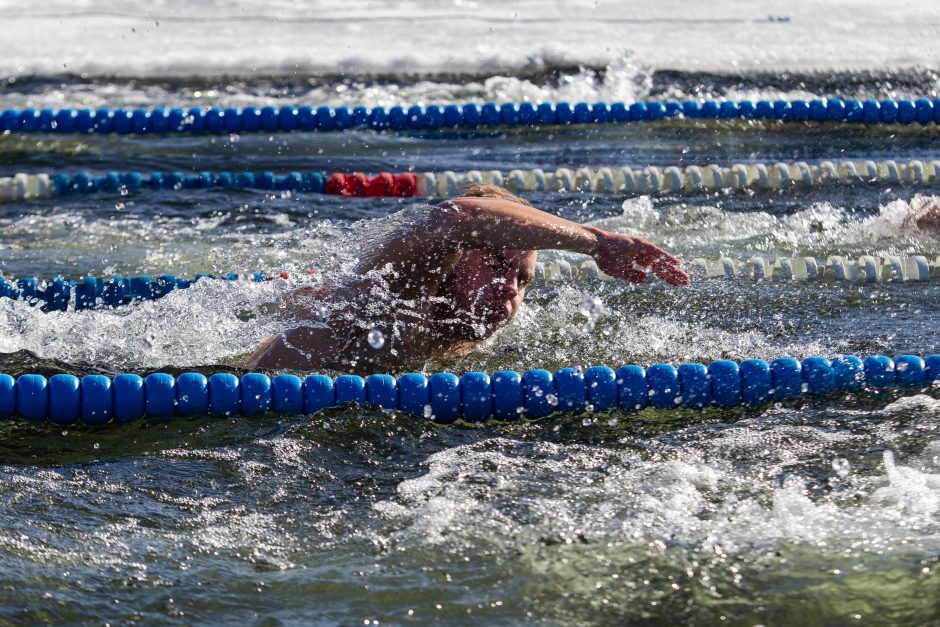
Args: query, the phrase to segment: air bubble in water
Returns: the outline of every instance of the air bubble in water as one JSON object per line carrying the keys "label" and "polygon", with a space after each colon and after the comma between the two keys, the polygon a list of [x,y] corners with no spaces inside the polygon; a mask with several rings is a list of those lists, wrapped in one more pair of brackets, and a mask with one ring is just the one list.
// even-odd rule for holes
{"label": "air bubble in water", "polygon": [[380,349],[384,346],[385,342],[385,338],[383,334],[379,329],[374,328],[369,331],[367,338],[368,343],[372,348],[376,350]]}

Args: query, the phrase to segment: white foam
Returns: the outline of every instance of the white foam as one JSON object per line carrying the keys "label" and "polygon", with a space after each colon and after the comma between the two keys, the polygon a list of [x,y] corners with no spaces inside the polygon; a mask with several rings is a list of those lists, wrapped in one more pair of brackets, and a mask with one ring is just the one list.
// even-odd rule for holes
{"label": "white foam", "polygon": [[920,67],[936,58],[940,6],[929,3],[900,5],[873,0],[859,0],[849,3],[775,0],[758,6],[744,0],[698,5],[678,0],[610,3],[590,0],[550,4],[530,0],[509,4],[493,0],[443,4],[430,0],[419,0],[389,8],[331,0],[308,8],[291,3],[249,0],[235,7],[201,8],[181,0],[159,2],[92,0],[76,3],[59,0],[35,7],[5,0],[0,6],[6,16],[4,36],[0,40],[0,76],[75,74],[140,76],[297,75],[375,72],[508,72],[553,64],[606,66],[631,50],[639,63],[656,68],[720,71],[749,70],[815,70]]}
{"label": "white foam", "polygon": [[[399,534],[410,541],[437,543],[460,538],[489,538],[495,532],[505,543],[524,543],[531,525],[541,539],[555,535],[567,543],[581,538],[591,544],[658,543],[695,549],[707,556],[744,556],[785,543],[802,543],[835,550],[857,551],[928,550],[940,539],[940,530],[931,522],[940,508],[940,474],[895,464],[892,452],[884,453],[884,472],[862,477],[853,475],[847,488],[858,495],[851,505],[840,504],[838,490],[830,498],[810,495],[808,478],[792,473],[793,461],[744,471],[724,448],[726,435],[704,439],[692,435],[665,449],[650,459],[632,451],[495,439],[438,452],[427,459],[428,473],[399,483],[396,499],[377,504],[378,511],[402,523]],[[777,457],[773,451],[789,453],[793,427],[779,426],[756,430],[742,424],[727,431],[747,434],[749,441],[733,453],[761,459]],[[846,445],[851,436],[807,428],[796,440],[807,439],[800,462],[829,465],[825,450]],[[774,446],[774,440],[787,441],[788,446]],[[514,508],[503,508],[502,502],[514,502]]]}
{"label": "white foam", "polygon": [[744,257],[752,253],[835,254],[910,255],[935,250],[940,240],[940,234],[919,229],[913,219],[930,203],[940,202],[940,196],[917,197],[911,201],[895,200],[880,207],[877,213],[854,212],[847,208],[823,202],[812,203],[790,214],[778,214],[761,211],[740,211],[726,210],[713,205],[670,205],[655,208],[648,197],[625,200],[621,215],[594,221],[593,225],[627,235],[647,238],[686,257],[725,255],[733,257]]}
{"label": "white foam", "polygon": [[46,313],[21,301],[0,298],[0,352],[29,350],[43,357],[63,360],[68,362],[105,363],[117,369],[165,366],[169,364],[185,367],[214,363],[232,355],[249,353],[260,340],[283,327],[275,318],[246,319],[240,312],[255,311],[264,304],[276,301],[280,291],[273,281],[264,283],[217,281],[199,281],[187,290],[176,290],[160,300],[122,307],[115,310],[105,309]]}

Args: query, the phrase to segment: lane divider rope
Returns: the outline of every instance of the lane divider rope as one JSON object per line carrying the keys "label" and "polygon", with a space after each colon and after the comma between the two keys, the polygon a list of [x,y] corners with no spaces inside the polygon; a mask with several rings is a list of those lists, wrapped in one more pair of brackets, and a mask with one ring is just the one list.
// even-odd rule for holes
{"label": "lane divider rope", "polygon": [[[718,259],[694,258],[685,262],[686,270],[696,279],[731,279],[804,281],[825,280],[875,283],[880,282],[922,282],[940,279],[940,254],[931,260],[926,256],[863,255],[856,258],[843,255],[830,255],[818,258],[807,256],[782,256],[768,257],[756,255],[744,260],[722,257]],[[591,258],[578,264],[559,259],[547,263],[536,262],[536,282],[544,283],[599,280],[615,280],[600,270]]]}
{"label": "lane divider rope", "polygon": [[522,373],[504,370],[491,375],[474,371],[460,376],[451,373],[421,374],[355,376],[343,374],[335,378],[317,374],[302,378],[287,373],[272,378],[259,372],[242,375],[185,373],[177,377],[162,372],[142,377],[135,374],[73,376],[25,374],[16,378],[0,373],[0,417],[18,416],[29,421],[50,421],[58,425],[125,423],[143,418],[166,419],[176,416],[252,416],[268,413],[311,414],[326,408],[353,403],[402,412],[439,423],[535,420],[556,413],[598,413],[681,408],[697,410],[713,407],[759,406],[765,403],[838,393],[866,393],[878,396],[891,387],[914,393],[940,387],[940,355],[860,358],[848,355],[829,359],[823,357],[781,358],[768,362],[757,359],[742,361],[719,360],[708,364],[655,364],[645,369],[639,366],[562,368],[553,373],[538,368]]}
{"label": "lane divider rope", "polygon": [[[881,282],[925,282],[940,279],[940,255],[936,255],[932,261],[926,256],[863,255],[856,258],[840,255],[828,255],[824,259],[806,256],[776,257],[755,256],[742,260],[723,257],[718,259],[696,258],[686,262],[687,269],[695,279],[726,279],[759,280]],[[176,290],[187,289],[195,282],[204,279],[263,282],[277,278],[289,279],[290,273],[282,272],[273,275],[261,273],[212,275],[201,273],[190,279],[167,274],[157,276],[143,275],[129,277],[117,276],[109,278],[86,276],[76,279],[61,277],[48,280],[31,277],[16,279],[0,277],[0,297],[24,301],[45,311],[77,311],[101,308],[113,308],[145,300],[157,300]],[[614,278],[602,272],[591,258],[578,263],[558,259],[548,262],[536,262],[535,283],[608,281]]]}
{"label": "lane divider rope", "polygon": [[862,160],[822,161],[815,165],[804,161],[765,163],[736,163],[729,166],[710,165],[669,166],[580,168],[576,169],[562,168],[547,172],[541,169],[522,170],[516,169],[504,174],[498,170],[482,171],[427,173],[418,173],[417,192],[419,196],[453,196],[459,194],[466,183],[484,183],[500,185],[514,192],[583,192],[618,193],[630,196],[653,194],[691,194],[705,192],[747,190],[776,190],[794,186],[810,187],[835,184],[852,185],[878,183],[925,186],[940,183],[940,161],[923,161],[914,159],[907,162]]}
{"label": "lane divider rope", "polygon": [[0,112],[0,133],[84,133],[131,135],[179,133],[265,133],[303,131],[337,131],[360,128],[422,131],[461,128],[601,124],[657,121],[673,118],[700,119],[748,119],[802,122],[846,122],[868,124],[928,124],[940,122],[940,99],[923,97],[914,99],[851,99],[831,98],[780,100],[700,101],[577,102],[510,103],[406,105],[389,107],[301,106],[226,108],[212,107],[133,109],[11,109]]}
{"label": "lane divider rope", "polygon": [[736,163],[729,166],[709,165],[590,168],[544,170],[540,169],[483,170],[380,174],[300,172],[277,174],[270,172],[201,172],[197,173],[171,172],[112,172],[101,175],[85,173],[30,174],[22,173],[0,178],[0,203],[56,198],[70,195],[103,192],[126,194],[144,189],[169,190],[222,188],[301,192],[356,197],[452,197],[460,194],[467,182],[501,185],[514,192],[613,193],[631,196],[658,194],[688,194],[750,190],[778,190],[793,187],[878,184],[921,186],[934,186],[940,183],[940,160],[923,161],[914,159],[906,162],[893,160],[823,161],[815,165],[804,161],[767,163]]}

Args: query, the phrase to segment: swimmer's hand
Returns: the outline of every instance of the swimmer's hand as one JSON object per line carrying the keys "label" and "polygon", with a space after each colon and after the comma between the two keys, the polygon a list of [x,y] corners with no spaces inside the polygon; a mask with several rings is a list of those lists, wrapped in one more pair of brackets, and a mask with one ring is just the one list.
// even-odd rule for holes
{"label": "swimmer's hand", "polygon": [[[601,270],[609,275],[636,283],[645,283],[649,280],[645,268],[651,268],[654,275],[673,286],[681,286],[690,284],[690,277],[681,269],[682,261],[644,239],[626,236],[591,228],[597,239],[591,254]],[[642,270],[634,266],[641,266]]]}

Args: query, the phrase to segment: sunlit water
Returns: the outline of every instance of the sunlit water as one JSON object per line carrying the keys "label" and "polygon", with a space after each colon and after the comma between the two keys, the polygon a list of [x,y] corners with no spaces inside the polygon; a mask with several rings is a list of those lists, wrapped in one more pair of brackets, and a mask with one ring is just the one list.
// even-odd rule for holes
{"label": "sunlit water", "polygon": [[[716,624],[929,624],[940,617],[940,403],[936,389],[905,398],[836,398],[743,410],[552,417],[535,424],[439,427],[402,415],[354,407],[311,416],[181,420],[94,429],[0,423],[0,620],[12,622],[314,622],[348,624],[409,622],[603,624],[630,622]],[[428,371],[692,361],[733,358],[940,351],[940,285],[712,281],[677,290],[660,285],[555,284],[532,289],[519,316],[478,352],[425,366]],[[935,129],[781,125],[734,122],[474,133],[289,135],[228,137],[0,137],[2,172],[60,170],[425,170],[697,163],[832,158],[940,158]],[[210,190],[73,197],[51,203],[0,206],[0,268],[6,276],[305,270],[341,273],[369,246],[355,222],[384,216],[411,202]],[[764,254],[940,254],[940,238],[905,223],[914,189],[866,187],[632,200],[612,195],[531,195],[536,205],[562,216],[658,242],[684,258]],[[218,371],[285,324],[276,304],[296,280],[263,283],[206,281],[157,301],[110,311],[44,313],[21,302],[0,301],[1,369],[10,372]],[[0,94],[2,106],[47,105],[57,92],[76,105],[187,101],[194,86],[129,86],[93,80]],[[353,86],[356,96],[384,105],[389,93],[441,92],[440,100],[500,97],[499,80],[465,88],[405,83]],[[249,83],[217,102],[255,105],[274,97],[270,84]],[[737,87],[702,75],[689,82],[717,94]],[[754,81],[749,96],[804,92],[797,83],[761,90]],[[630,74],[626,83],[641,96],[656,87]],[[674,97],[694,96],[697,89],[675,79]],[[858,93],[887,94],[875,80],[860,85]],[[555,88],[533,84],[533,97],[556,97]]]}

